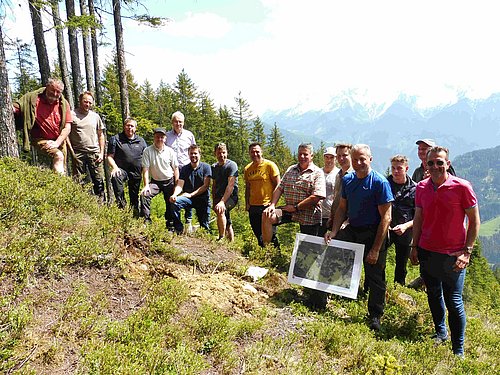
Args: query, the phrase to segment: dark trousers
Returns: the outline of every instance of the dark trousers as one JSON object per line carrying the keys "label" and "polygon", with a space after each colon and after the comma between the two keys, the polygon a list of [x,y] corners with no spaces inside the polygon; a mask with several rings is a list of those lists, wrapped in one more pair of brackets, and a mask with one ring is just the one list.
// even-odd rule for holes
{"label": "dark trousers", "polygon": [[[250,206],[248,211],[249,215],[249,220],[254,234],[258,241],[259,246],[264,247],[264,244],[262,238],[262,215],[263,211],[268,207],[264,205],[259,206]],[[276,226],[273,226],[273,233],[272,237],[271,242],[275,247],[279,247],[278,240],[276,236]]]}
{"label": "dark trousers", "polygon": [[150,193],[146,195],[141,195],[141,214],[145,219],[145,221],[150,222],[150,212],[151,200],[158,194],[162,191],[164,198],[166,207],[165,216],[166,224],[167,228],[173,231],[174,230],[172,210],[171,205],[169,200],[174,190],[174,182],[173,178],[169,180],[161,181],[151,180],[149,184],[150,188]]}
{"label": "dark trousers", "polygon": [[127,204],[124,194],[124,183],[128,181],[128,186],[130,206],[131,206],[136,214],[140,213],[139,212],[139,193],[141,182],[141,177],[136,178],[123,169],[120,169],[120,173],[112,178],[111,176],[111,181],[113,188],[118,207],[125,208]]}
{"label": "dark trousers", "polygon": [[104,173],[103,164],[102,162],[98,163],[95,161],[99,158],[99,153],[91,152],[79,152],[75,151],[72,157],[72,169],[73,174],[80,182],[84,182],[88,171],[91,180],[93,184],[93,193],[97,196],[104,202],[105,200]]}
{"label": "dark trousers", "polygon": [[326,225],[329,219],[330,218],[322,218],[322,221],[321,226],[319,229],[317,236],[322,237],[323,237],[330,228],[327,228],[327,225]]}
{"label": "dark trousers", "polygon": [[405,236],[398,236],[392,232],[389,232],[389,244],[394,243],[395,247],[395,264],[394,281],[402,285],[406,285],[407,265],[411,249],[410,245],[411,241],[411,237]]}
{"label": "dark trousers", "polygon": [[379,317],[383,315],[385,303],[386,284],[385,275],[385,270],[387,251],[387,241],[385,241],[381,247],[377,261],[375,265],[370,264],[365,261],[366,257],[372,246],[376,236],[377,226],[363,227],[353,227],[349,225],[338,233],[334,239],[357,243],[365,245],[363,260],[365,275],[365,286],[369,288],[368,306],[368,310],[370,317]]}

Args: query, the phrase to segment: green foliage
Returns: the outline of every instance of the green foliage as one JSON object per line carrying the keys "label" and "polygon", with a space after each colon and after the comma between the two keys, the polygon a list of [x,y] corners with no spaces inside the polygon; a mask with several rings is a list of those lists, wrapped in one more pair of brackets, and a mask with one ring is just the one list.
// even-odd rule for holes
{"label": "green foliage", "polygon": [[[278,227],[280,249],[258,247],[249,226],[247,213],[241,205],[231,212],[237,238],[228,250],[247,253],[251,262],[272,268],[268,276],[253,285],[270,296],[263,308],[250,308],[243,313],[223,311],[207,302],[199,305],[191,294],[191,279],[166,277],[159,267],[167,260],[178,263],[169,265],[181,269],[186,262],[172,243],[172,235],[166,232],[163,216],[164,208],[154,210],[153,225],[145,227],[127,212],[98,205],[97,200],[71,180],[12,159],[0,159],[0,282],[3,288],[0,303],[0,373],[45,373],[46,367],[36,367],[36,363],[46,366],[63,363],[63,349],[68,346],[77,350],[78,374],[197,374],[201,373],[366,374],[496,374],[500,365],[499,346],[498,285],[477,245],[467,272],[464,294],[468,316],[465,347],[466,359],[459,361],[452,355],[450,343],[436,347],[430,338],[433,328],[425,293],[393,284],[394,259],[393,250],[389,250],[387,277],[388,281],[386,310],[382,320],[382,331],[375,333],[369,330],[365,321],[367,298],[361,295],[357,301],[331,295],[326,311],[312,312],[299,301],[302,288],[285,284],[284,279],[298,228],[295,223]],[[46,288],[34,297],[33,291],[43,289],[44,279],[57,283],[59,277],[72,268],[77,269],[126,267],[123,247],[131,246],[131,241],[137,241],[139,254],[150,261],[151,273],[143,275],[141,292],[132,308],[123,315],[112,315],[109,293],[91,291],[89,280],[79,279],[70,285],[71,291],[55,302],[53,289]],[[53,314],[49,323],[37,321],[47,310]],[[207,253],[223,245],[208,241]],[[242,272],[228,269],[238,282]],[[418,274],[418,268],[410,268],[410,277]],[[109,279],[110,287],[115,287],[118,281]],[[37,353],[31,357],[28,353],[34,346]],[[160,196],[153,206],[163,203]]]}
{"label": "green foliage", "polygon": [[23,331],[32,318],[32,308],[25,303],[17,305],[10,301],[0,301],[0,372],[5,373],[13,366],[12,361],[12,357],[18,344],[22,343],[22,337]]}
{"label": "green foliage", "polygon": [[116,238],[123,235],[123,228],[132,228],[132,218],[124,215],[120,215],[118,209],[102,209],[95,197],[91,197],[86,193],[86,189],[75,183],[69,178],[62,178],[51,171],[28,166],[18,160],[3,158],[0,162],[0,231],[4,234],[0,240],[0,255],[4,259],[3,274],[14,274],[21,284],[34,275],[58,275],[65,265],[88,265],[102,266],[112,263],[119,250]]}
{"label": "green foliage", "polygon": [[479,230],[479,235],[485,237],[494,235],[496,233],[500,232],[500,216],[499,216],[489,220],[481,223],[480,232]]}

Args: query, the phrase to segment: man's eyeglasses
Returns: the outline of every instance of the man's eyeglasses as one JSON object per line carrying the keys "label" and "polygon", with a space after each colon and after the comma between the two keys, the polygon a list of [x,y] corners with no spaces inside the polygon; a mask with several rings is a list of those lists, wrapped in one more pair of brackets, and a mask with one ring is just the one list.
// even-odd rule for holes
{"label": "man's eyeglasses", "polygon": [[427,166],[431,167],[435,164],[440,167],[444,165],[445,163],[446,162],[442,160],[438,160],[435,162],[431,160],[430,160],[428,161],[427,162]]}

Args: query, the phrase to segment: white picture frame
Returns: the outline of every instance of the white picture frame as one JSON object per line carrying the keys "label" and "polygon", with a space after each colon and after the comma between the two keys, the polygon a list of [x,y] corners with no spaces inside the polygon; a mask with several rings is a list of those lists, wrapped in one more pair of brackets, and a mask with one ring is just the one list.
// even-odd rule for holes
{"label": "white picture frame", "polygon": [[360,281],[364,249],[364,245],[355,243],[336,240],[330,240],[329,245],[325,244],[324,239],[320,237],[297,233],[288,274],[288,282],[310,288],[346,297],[353,299],[357,299],[358,290]]}

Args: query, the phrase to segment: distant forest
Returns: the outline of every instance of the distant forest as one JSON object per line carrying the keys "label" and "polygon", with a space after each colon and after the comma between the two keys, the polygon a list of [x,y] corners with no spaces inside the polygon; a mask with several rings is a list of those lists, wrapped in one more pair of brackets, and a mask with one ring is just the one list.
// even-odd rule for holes
{"label": "distant forest", "polygon": [[[459,176],[464,178],[471,182],[478,197],[481,220],[483,222],[494,218],[500,216],[500,146],[471,152],[458,156],[454,161],[454,165]],[[483,253],[490,263],[500,264],[500,227],[497,232],[491,236],[481,236],[480,239],[482,245]]]}

